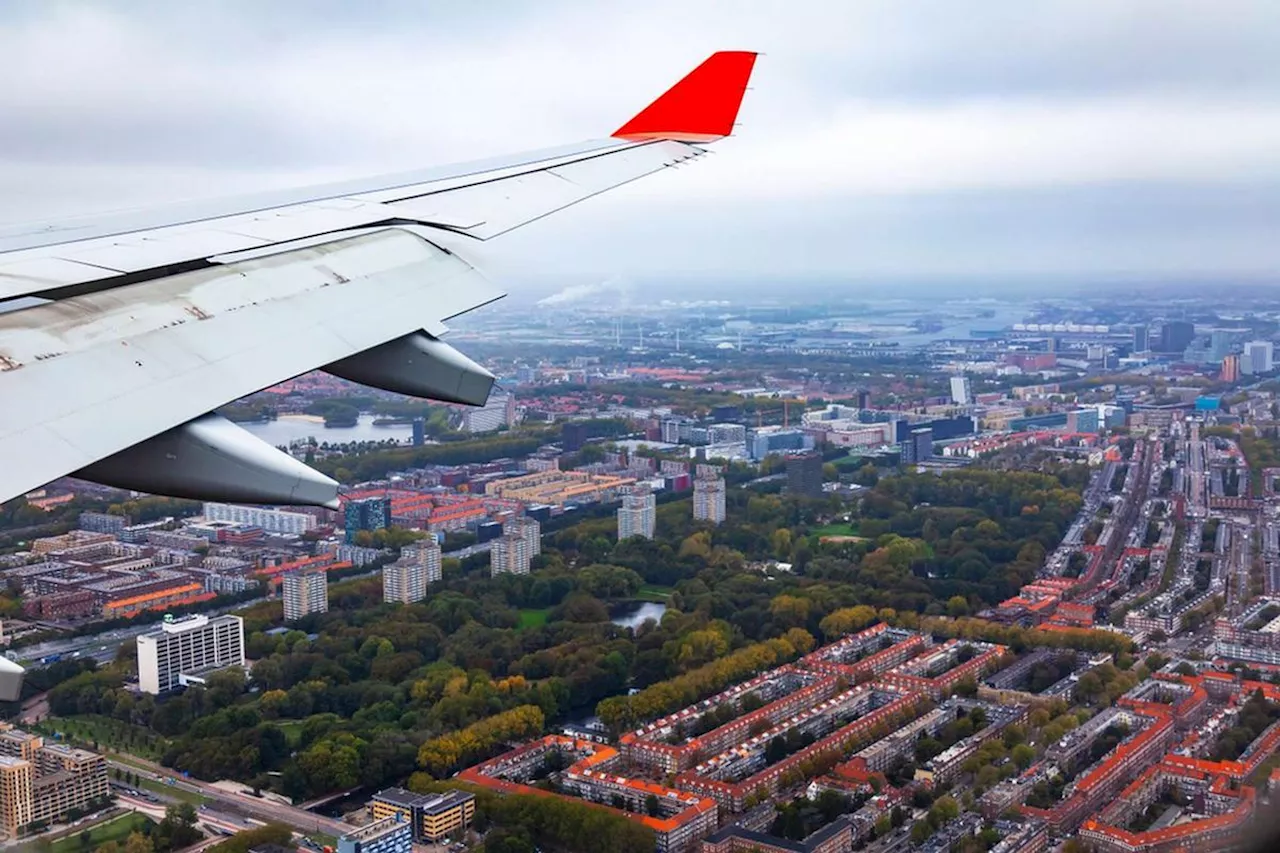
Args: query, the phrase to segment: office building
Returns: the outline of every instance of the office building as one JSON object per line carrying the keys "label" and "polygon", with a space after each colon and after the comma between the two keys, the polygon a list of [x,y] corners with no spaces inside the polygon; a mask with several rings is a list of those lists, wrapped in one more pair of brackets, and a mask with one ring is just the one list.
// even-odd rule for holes
{"label": "office building", "polygon": [[778,427],[764,427],[749,432],[746,437],[747,450],[751,459],[758,461],[773,453],[810,450],[814,448],[814,437],[801,429],[786,429]]}
{"label": "office building", "polygon": [[617,512],[617,533],[619,541],[636,536],[653,539],[656,523],[656,499],[653,493],[646,488],[633,490],[622,497],[622,506]]}
{"label": "office building", "polygon": [[72,811],[83,811],[105,804],[110,793],[105,758],[96,753],[59,744],[46,745],[42,738],[6,726],[3,730],[4,743],[0,745],[0,823],[12,837],[19,829],[34,823],[50,824],[66,818]]}
{"label": "office building", "polygon": [[371,531],[391,527],[391,499],[384,497],[371,497],[347,502],[344,509],[345,542],[352,545],[358,532],[364,530]]}
{"label": "office building", "polygon": [[462,417],[462,430],[473,433],[493,432],[503,427],[509,427],[515,425],[515,400],[512,394],[491,393],[484,406],[466,409]]}
{"label": "office building", "polygon": [[1149,347],[1149,334],[1148,327],[1144,325],[1135,325],[1133,331],[1132,351],[1135,353],[1144,353],[1148,351]]}
{"label": "office building", "polygon": [[954,403],[958,405],[967,405],[973,402],[973,398],[970,378],[966,376],[954,376],[950,378],[950,384],[951,396]]}
{"label": "office building", "polygon": [[586,423],[570,421],[564,424],[562,428],[562,447],[565,452],[576,452],[584,446],[588,437],[588,428]]}
{"label": "office building", "polygon": [[238,616],[224,615],[213,617],[194,615],[176,620],[167,616],[159,629],[139,635],[137,639],[139,686],[143,692],[155,695],[186,685],[185,677],[233,666],[245,666],[243,620]]}
{"label": "office building", "polygon": [[812,452],[786,457],[787,490],[792,496],[814,498],[821,498],[823,493],[823,460],[821,454]]}
{"label": "office building", "polygon": [[493,540],[490,550],[491,576],[502,574],[529,574],[532,556],[526,537],[518,533],[505,533]]}
{"label": "office building", "polygon": [[930,428],[919,428],[911,431],[908,440],[901,442],[902,464],[916,464],[927,461],[932,458],[933,432]]}
{"label": "office building", "polygon": [[721,477],[699,477],[694,481],[693,516],[695,520],[708,521],[714,524],[721,524],[726,519],[726,487],[725,480]]}
{"label": "office building", "polygon": [[870,391],[862,389],[857,392],[856,399],[857,407],[862,410],[870,408]]}
{"label": "office building", "polygon": [[1274,347],[1271,341],[1252,341],[1245,345],[1245,354],[1248,366],[1248,372],[1253,374],[1270,373],[1274,368]]}
{"label": "office building", "polygon": [[436,843],[464,830],[471,824],[475,811],[475,798],[473,794],[456,790],[440,794],[417,794],[401,788],[391,788],[378,792],[372,799],[369,809],[375,819],[379,821],[399,817],[410,825],[414,842],[419,844]]}
{"label": "office building", "polygon": [[426,434],[426,424],[424,418],[414,418],[412,421],[412,445],[419,448],[425,444]]}
{"label": "office building", "polygon": [[1183,353],[1195,338],[1194,324],[1184,321],[1167,321],[1162,328],[1160,338],[1160,351],[1166,353]]}
{"label": "office building", "polygon": [[442,580],[442,560],[441,549],[434,539],[427,539],[402,548],[400,560],[383,568],[384,601],[388,603],[412,603],[426,599],[429,584]]}
{"label": "office building", "polygon": [[413,843],[412,828],[407,819],[399,815],[394,815],[350,831],[339,838],[336,853],[412,853]]}
{"label": "office building", "polygon": [[908,440],[914,430],[927,428],[931,431],[933,440],[943,441],[975,434],[977,430],[977,419],[967,414],[953,418],[947,418],[918,422],[913,422],[903,419],[894,421],[893,441],[900,444]]}
{"label": "office building", "polygon": [[306,513],[267,509],[259,507],[207,502],[203,507],[203,515],[207,522],[227,522],[258,527],[267,532],[286,534],[302,534],[317,526],[316,518]]}
{"label": "office building", "polygon": [[284,617],[287,622],[297,621],[309,615],[328,612],[327,575],[324,569],[307,571],[297,571],[285,573],[282,579],[282,590]]}

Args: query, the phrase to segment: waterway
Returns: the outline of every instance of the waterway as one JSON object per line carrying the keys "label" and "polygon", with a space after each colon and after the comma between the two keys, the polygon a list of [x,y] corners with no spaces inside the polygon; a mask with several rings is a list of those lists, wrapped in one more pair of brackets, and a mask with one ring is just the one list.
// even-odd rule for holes
{"label": "waterway", "polygon": [[374,414],[362,414],[354,427],[326,427],[323,422],[304,416],[283,416],[274,421],[240,424],[245,429],[273,446],[288,445],[293,441],[314,437],[318,443],[340,443],[394,439],[406,444],[412,443],[412,426],[407,423],[385,426],[374,426]]}
{"label": "waterway", "polygon": [[627,606],[626,610],[614,616],[610,621],[621,627],[634,629],[638,628],[646,621],[650,619],[660,622],[663,615],[667,609],[667,604],[651,602],[636,602]]}

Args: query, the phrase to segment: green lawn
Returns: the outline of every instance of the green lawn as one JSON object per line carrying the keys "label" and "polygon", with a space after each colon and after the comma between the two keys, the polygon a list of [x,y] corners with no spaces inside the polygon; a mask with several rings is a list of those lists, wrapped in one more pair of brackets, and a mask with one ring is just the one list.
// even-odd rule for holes
{"label": "green lawn", "polygon": [[70,717],[50,717],[36,728],[47,735],[57,731],[77,744],[93,748],[96,743],[99,750],[120,751],[151,760],[158,760],[169,745],[166,739],[144,728],[107,717],[92,715]]}
{"label": "green lawn", "polygon": [[278,720],[274,723],[285,735],[288,743],[291,748],[295,748],[299,745],[303,726],[305,722],[304,720]]}
{"label": "green lawn", "polygon": [[670,595],[673,591],[673,587],[646,584],[641,586],[635,597],[637,600],[648,601],[659,603],[666,603]]}
{"label": "green lawn", "polygon": [[849,523],[833,523],[813,530],[810,533],[820,536],[858,536],[859,534],[857,526]]}
{"label": "green lawn", "polygon": [[86,850],[93,850],[110,841],[122,843],[134,830],[142,831],[145,826],[153,824],[150,819],[136,812],[130,812],[86,829],[90,834],[90,843],[87,848],[82,844],[81,834],[85,829],[80,828],[52,844],[52,853],[79,853]]}
{"label": "green lawn", "polygon": [[545,625],[547,621],[551,608],[544,608],[540,609],[523,609],[519,611],[519,617],[518,628],[522,629],[538,627]]}

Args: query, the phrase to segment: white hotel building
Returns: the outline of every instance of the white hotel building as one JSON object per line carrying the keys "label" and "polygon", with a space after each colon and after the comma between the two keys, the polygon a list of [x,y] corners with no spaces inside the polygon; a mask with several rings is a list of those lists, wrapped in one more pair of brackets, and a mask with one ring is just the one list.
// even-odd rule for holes
{"label": "white hotel building", "polygon": [[169,618],[156,630],[139,635],[137,639],[139,686],[142,692],[157,695],[191,683],[202,683],[204,675],[215,670],[235,666],[243,666],[245,662],[243,619],[234,615],[209,616],[194,615],[175,620]]}

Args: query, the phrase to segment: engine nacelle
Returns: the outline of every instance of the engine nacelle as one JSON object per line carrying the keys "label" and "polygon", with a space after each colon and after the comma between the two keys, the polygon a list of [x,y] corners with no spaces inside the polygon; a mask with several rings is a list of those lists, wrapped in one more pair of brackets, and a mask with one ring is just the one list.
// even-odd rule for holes
{"label": "engine nacelle", "polygon": [[111,456],[76,472],[75,476],[115,487],[193,499],[262,504],[314,505],[337,509],[339,484],[218,415],[210,413]]}
{"label": "engine nacelle", "polygon": [[330,364],[323,368],[326,372],[357,383],[411,396],[476,406],[484,406],[495,379],[493,374],[443,341],[422,330]]}
{"label": "engine nacelle", "polygon": [[10,702],[17,701],[21,698],[21,694],[25,672],[24,668],[18,664],[4,657],[0,657],[0,701]]}

